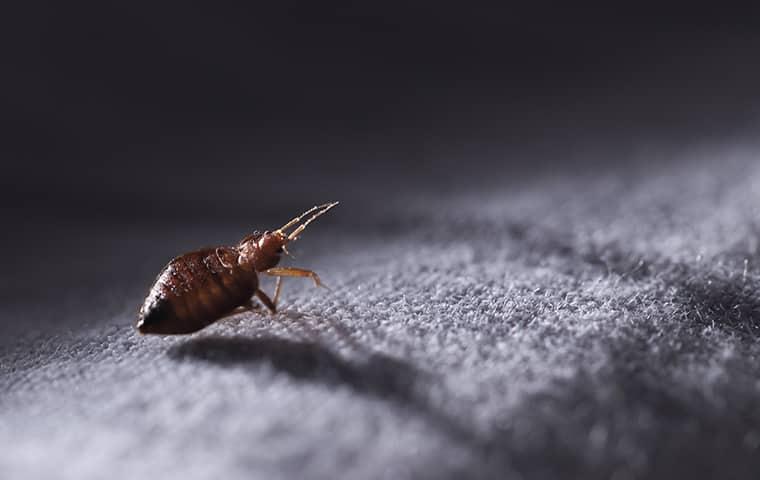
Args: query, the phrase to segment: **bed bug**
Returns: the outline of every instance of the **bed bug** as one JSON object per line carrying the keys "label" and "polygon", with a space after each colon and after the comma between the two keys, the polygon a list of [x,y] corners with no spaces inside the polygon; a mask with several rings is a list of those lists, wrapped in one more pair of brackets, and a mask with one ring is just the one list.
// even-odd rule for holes
{"label": "bed bug", "polygon": [[[323,286],[317,274],[310,270],[288,267],[277,267],[282,254],[288,254],[286,246],[289,242],[296,240],[309,224],[339,203],[334,202],[313,207],[274,231],[256,232],[243,238],[237,245],[206,248],[184,254],[171,260],[157,277],[140,310],[136,327],[141,334],[188,334],[199,330],[230,314],[258,308],[253,302],[254,295],[272,314],[276,312],[283,277],[310,277],[317,286]],[[274,295],[272,299],[259,288],[259,273],[277,277]],[[285,232],[292,227],[291,233]]]}

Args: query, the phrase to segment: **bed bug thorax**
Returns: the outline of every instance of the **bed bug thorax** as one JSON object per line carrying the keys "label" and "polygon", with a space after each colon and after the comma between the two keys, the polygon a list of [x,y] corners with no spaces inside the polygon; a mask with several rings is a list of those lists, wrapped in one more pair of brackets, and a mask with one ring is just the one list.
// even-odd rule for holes
{"label": "bed bug thorax", "polygon": [[[173,259],[160,273],[145,300],[139,315],[137,327],[141,333],[172,334],[192,333],[236,311],[256,308],[251,297],[256,296],[272,313],[276,312],[281,286],[281,277],[310,277],[318,287],[322,283],[314,271],[291,267],[277,267],[283,253],[288,254],[286,247],[289,242],[296,240],[309,224],[338,204],[334,202],[313,207],[274,231],[256,232],[245,237],[235,246],[223,246],[198,250]],[[278,277],[273,300],[259,288],[258,273]]]}

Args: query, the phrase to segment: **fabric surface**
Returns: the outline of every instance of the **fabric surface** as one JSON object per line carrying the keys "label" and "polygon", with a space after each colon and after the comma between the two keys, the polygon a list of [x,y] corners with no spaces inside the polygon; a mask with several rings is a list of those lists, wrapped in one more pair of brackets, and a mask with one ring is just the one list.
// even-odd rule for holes
{"label": "fabric surface", "polygon": [[136,312],[155,275],[172,256],[205,245],[234,242],[252,227],[275,227],[298,212],[287,207],[262,213],[262,222],[178,221],[172,224],[61,224],[26,230],[4,277],[0,354],[0,479],[160,478],[164,479],[237,478],[393,479],[416,478],[755,478],[760,468],[760,246],[760,171],[754,150],[713,149],[686,156],[686,161],[535,176],[520,182],[505,173],[447,193],[403,189],[379,200],[352,203],[337,195],[305,201],[345,200],[342,205],[313,225],[291,249],[297,258],[284,263],[316,270],[331,289],[315,289],[308,280],[287,280],[278,315],[243,314],[227,319],[189,337],[138,336],[133,328]]}

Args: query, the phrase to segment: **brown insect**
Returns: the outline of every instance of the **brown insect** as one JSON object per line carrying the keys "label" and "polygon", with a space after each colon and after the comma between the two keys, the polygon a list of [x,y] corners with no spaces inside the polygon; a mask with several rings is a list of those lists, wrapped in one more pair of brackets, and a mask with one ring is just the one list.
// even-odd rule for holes
{"label": "brown insect", "polygon": [[[322,285],[317,274],[309,270],[287,267],[276,267],[283,252],[287,254],[286,245],[297,238],[310,223],[339,203],[335,202],[313,207],[274,231],[256,232],[243,238],[236,246],[223,246],[203,249],[188,253],[171,260],[158,276],[142,306],[136,327],[142,334],[185,334],[197,331],[230,314],[257,308],[251,300],[254,295],[274,314],[277,309],[282,277],[310,277],[318,287]],[[270,299],[259,287],[258,273],[277,276],[274,298]],[[313,214],[305,222],[300,223],[308,214]],[[295,227],[289,234],[284,230]]]}

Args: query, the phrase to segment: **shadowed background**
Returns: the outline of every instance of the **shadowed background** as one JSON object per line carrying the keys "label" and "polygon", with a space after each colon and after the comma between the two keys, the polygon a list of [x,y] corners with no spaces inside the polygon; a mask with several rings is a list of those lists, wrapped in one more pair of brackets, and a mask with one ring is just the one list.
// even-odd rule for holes
{"label": "shadowed background", "polygon": [[[0,196],[10,228],[1,239],[8,252],[0,285],[0,438],[7,447],[0,460],[3,478],[95,478],[159,474],[163,478],[501,478],[670,478],[674,475],[752,479],[760,441],[757,333],[758,180],[757,138],[760,31],[754,10],[659,7],[581,9],[548,5],[526,7],[393,2],[370,6],[351,2],[199,5],[165,2],[39,4],[16,6],[3,17],[4,68],[0,94],[6,121]],[[308,230],[287,263],[317,270],[332,290],[315,290],[305,282],[286,282],[281,315],[234,317],[189,338],[137,337],[131,326],[150,281],[171,256],[206,245],[232,243],[254,228],[274,228],[310,205],[334,200],[342,204]]]}
{"label": "shadowed background", "polygon": [[4,147],[7,160],[1,187],[13,203],[57,216],[171,218],[189,209],[210,216],[250,213],[251,203],[278,204],[304,190],[319,197],[371,190],[373,200],[382,195],[388,182],[400,182],[408,189],[439,189],[513,176],[520,172],[543,173],[571,163],[574,170],[590,165],[627,163],[641,148],[714,140],[746,131],[756,123],[756,88],[760,74],[754,55],[759,43],[753,11],[648,6],[583,9],[557,5],[525,6],[484,5],[468,8],[447,4],[392,2],[372,6],[351,2],[312,5],[308,2],[285,2],[269,6],[230,2],[216,7],[169,2],[80,2],[72,6],[41,2],[5,16],[4,111],[13,126]]}

